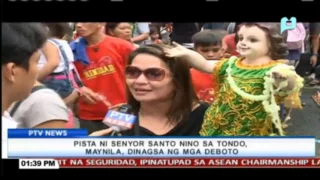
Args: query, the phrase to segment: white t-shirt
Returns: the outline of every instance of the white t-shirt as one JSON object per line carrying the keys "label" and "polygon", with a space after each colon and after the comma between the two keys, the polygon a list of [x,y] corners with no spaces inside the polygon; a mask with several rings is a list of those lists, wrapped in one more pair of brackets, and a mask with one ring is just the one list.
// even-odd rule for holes
{"label": "white t-shirt", "polygon": [[[70,71],[75,68],[74,67],[73,63],[74,61],[74,56],[72,50],[70,46],[66,40],[56,39],[54,40],[58,41],[64,50],[65,53],[68,59],[69,65],[69,69]],[[48,41],[54,45],[59,49],[60,61],[59,65],[58,66],[53,72],[54,73],[59,73],[64,71],[65,69],[65,63],[63,59],[62,53],[60,51],[59,46],[52,41],[53,40],[48,39]],[[40,51],[40,58],[38,64],[38,69],[42,69],[47,62],[47,60],[44,54]]]}
{"label": "white t-shirt", "polygon": [[12,129],[17,128],[17,123],[11,118],[9,113],[5,111],[2,117],[2,158],[8,158],[7,149],[8,132],[8,129]]}
{"label": "white t-shirt", "polygon": [[41,89],[33,93],[20,104],[13,116],[14,119],[17,123],[17,128],[33,128],[41,124],[49,121],[58,119],[68,121],[68,109],[64,102],[58,94],[52,90],[47,88],[45,89]]}

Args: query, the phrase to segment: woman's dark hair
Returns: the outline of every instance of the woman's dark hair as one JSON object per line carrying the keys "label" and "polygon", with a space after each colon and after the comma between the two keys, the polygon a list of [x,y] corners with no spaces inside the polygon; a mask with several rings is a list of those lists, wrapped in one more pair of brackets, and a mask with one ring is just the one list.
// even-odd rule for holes
{"label": "woman's dark hair", "polygon": [[237,44],[239,40],[238,32],[237,34],[236,32],[234,39],[235,43]]}
{"label": "woman's dark hair", "polygon": [[[287,45],[285,39],[286,39],[286,35],[285,34],[283,35],[280,34],[280,24],[278,23],[244,23],[239,26],[238,30],[243,26],[249,27],[256,26],[261,29],[265,32],[270,43],[270,52],[269,56],[274,60],[282,59],[286,59],[288,54],[288,50]],[[236,34],[236,42],[238,42],[238,31]]]}
{"label": "woman's dark hair", "polygon": [[236,22],[235,25],[233,34],[234,33],[235,33],[240,29],[240,25],[244,23],[242,22]]}
{"label": "woman's dark hair", "polygon": [[45,24],[49,29],[49,33],[51,37],[54,37],[61,38],[61,39],[67,35],[70,36],[72,36],[73,32],[72,28],[70,27],[69,23],[45,23]]}
{"label": "woman's dark hair", "polygon": [[[130,65],[136,56],[140,54],[146,54],[151,55],[157,57],[163,61],[167,65],[169,69],[172,74],[172,80],[174,84],[175,88],[174,93],[172,98],[172,102],[171,106],[167,115],[169,122],[173,122],[186,121],[189,117],[193,107],[195,103],[199,101],[194,90],[193,85],[191,79],[190,71],[190,67],[187,61],[183,59],[177,58],[170,58],[166,56],[163,50],[165,46],[163,45],[153,44],[151,45],[147,45],[139,48],[132,52],[129,57],[128,61],[128,65]],[[133,96],[127,88],[128,104],[132,106],[133,112],[137,115],[140,109],[140,103]],[[170,46],[166,48],[171,48]]]}
{"label": "woman's dark hair", "polygon": [[114,29],[121,23],[119,22],[113,23],[107,22],[109,23],[106,23],[105,29],[105,33],[108,35],[112,35],[110,33],[110,31],[114,31]]}

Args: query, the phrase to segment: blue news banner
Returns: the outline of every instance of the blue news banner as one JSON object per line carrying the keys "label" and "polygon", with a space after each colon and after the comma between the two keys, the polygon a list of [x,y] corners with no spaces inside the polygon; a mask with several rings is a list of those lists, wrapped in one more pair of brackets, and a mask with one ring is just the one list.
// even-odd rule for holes
{"label": "blue news banner", "polygon": [[220,137],[128,137],[124,136],[120,137],[107,136],[101,137],[90,137],[86,129],[9,129],[8,132],[7,150],[9,158],[22,158],[26,157],[33,158],[65,158],[70,157],[77,158],[89,158],[93,157],[100,158],[136,158],[144,157],[154,158],[156,157],[163,158],[177,157],[184,158],[194,157],[199,158],[222,157],[240,157],[244,158],[249,157],[315,157],[316,153],[316,141],[314,137]]}

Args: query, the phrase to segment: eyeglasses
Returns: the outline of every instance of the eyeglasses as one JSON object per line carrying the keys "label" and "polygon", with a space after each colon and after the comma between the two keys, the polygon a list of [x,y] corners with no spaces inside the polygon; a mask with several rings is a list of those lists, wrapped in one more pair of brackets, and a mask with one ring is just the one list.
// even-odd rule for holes
{"label": "eyeglasses", "polygon": [[166,71],[164,69],[160,68],[150,68],[143,70],[140,69],[134,66],[128,66],[127,68],[126,66],[125,72],[126,78],[131,79],[136,79],[142,75],[140,74],[144,74],[144,75],[148,80],[153,81],[161,81],[165,78],[166,74]]}

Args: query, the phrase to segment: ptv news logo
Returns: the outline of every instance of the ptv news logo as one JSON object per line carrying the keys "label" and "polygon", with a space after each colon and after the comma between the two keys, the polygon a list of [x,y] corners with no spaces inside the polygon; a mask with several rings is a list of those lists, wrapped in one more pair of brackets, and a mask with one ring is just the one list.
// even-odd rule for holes
{"label": "ptv news logo", "polygon": [[131,129],[133,126],[136,120],[136,117],[130,114],[127,114],[115,111],[108,111],[107,115],[105,117],[104,122],[109,124],[110,125],[116,126],[123,127]]}

